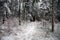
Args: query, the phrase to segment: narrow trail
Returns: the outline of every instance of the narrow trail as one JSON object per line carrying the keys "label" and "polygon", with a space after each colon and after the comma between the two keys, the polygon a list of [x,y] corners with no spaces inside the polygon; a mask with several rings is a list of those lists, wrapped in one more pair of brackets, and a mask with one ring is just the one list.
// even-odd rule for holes
{"label": "narrow trail", "polygon": [[[58,40],[54,35],[52,35],[52,33],[49,32],[49,30],[46,29],[43,29],[43,25],[42,25],[42,22],[26,22],[26,23],[22,23],[22,25],[16,26],[14,28],[13,26],[9,26],[10,27],[10,31],[8,32],[5,31],[5,36],[2,37],[1,40]],[[6,24],[4,25],[5,26]],[[46,25],[48,25],[46,24]],[[3,32],[4,33],[4,31]],[[13,25],[13,24],[12,25]],[[2,26],[3,27],[3,26]],[[7,27],[7,26],[6,26]],[[8,29],[8,28],[7,29]],[[8,34],[8,35],[7,34]]]}

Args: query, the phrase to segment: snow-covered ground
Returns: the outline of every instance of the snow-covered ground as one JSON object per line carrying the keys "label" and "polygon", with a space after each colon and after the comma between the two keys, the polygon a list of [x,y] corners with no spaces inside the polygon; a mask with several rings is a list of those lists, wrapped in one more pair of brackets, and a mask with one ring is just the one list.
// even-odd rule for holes
{"label": "snow-covered ground", "polygon": [[6,20],[6,22],[2,25],[0,27],[0,40],[59,40],[60,38],[60,24],[59,26],[60,23],[55,24],[55,30],[53,34],[51,31],[51,24],[47,21],[43,20],[39,22],[38,21],[32,22],[27,22],[23,21],[20,26],[19,24],[18,26],[18,21],[15,17],[14,19],[10,19]]}

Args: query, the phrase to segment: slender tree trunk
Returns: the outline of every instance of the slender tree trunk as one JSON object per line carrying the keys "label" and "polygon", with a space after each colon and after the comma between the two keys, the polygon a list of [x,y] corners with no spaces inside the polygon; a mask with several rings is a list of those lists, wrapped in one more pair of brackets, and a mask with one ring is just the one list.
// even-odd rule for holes
{"label": "slender tree trunk", "polygon": [[2,21],[3,25],[5,21],[4,13],[3,15],[3,23]]}
{"label": "slender tree trunk", "polygon": [[19,21],[19,25],[21,25],[20,14],[20,7],[19,0],[18,1],[18,9],[19,7],[18,15]]}
{"label": "slender tree trunk", "polygon": [[20,8],[19,11],[19,25],[21,25],[20,14]]}
{"label": "slender tree trunk", "polygon": [[50,31],[54,32],[54,0],[52,0],[52,12],[51,10],[52,16],[52,30]]}
{"label": "slender tree trunk", "polygon": [[8,14],[6,12],[6,17],[8,20]]}

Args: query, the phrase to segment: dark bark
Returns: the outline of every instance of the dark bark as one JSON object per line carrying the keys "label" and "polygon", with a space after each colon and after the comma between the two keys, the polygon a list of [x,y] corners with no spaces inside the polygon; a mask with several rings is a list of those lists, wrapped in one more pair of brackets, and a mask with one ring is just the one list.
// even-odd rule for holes
{"label": "dark bark", "polygon": [[54,0],[52,0],[52,32],[54,32]]}
{"label": "dark bark", "polygon": [[19,19],[19,25],[21,25],[20,14],[20,8],[19,11],[18,15]]}
{"label": "dark bark", "polygon": [[3,25],[5,21],[5,16],[3,14],[3,23],[2,21]]}
{"label": "dark bark", "polygon": [[34,22],[35,20],[35,16],[32,16],[33,19],[30,19],[31,22]]}

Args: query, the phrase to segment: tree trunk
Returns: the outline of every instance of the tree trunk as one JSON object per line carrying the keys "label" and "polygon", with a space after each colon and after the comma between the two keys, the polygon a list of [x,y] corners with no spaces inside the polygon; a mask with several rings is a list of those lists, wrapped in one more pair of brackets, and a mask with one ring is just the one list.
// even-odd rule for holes
{"label": "tree trunk", "polygon": [[18,17],[19,26],[21,24],[20,15],[20,9],[19,9],[17,17]]}
{"label": "tree trunk", "polygon": [[51,11],[52,15],[52,30],[50,31],[54,32],[54,0],[52,0],[52,13]]}
{"label": "tree trunk", "polygon": [[4,13],[3,15],[3,23],[2,21],[3,25],[5,21]]}

